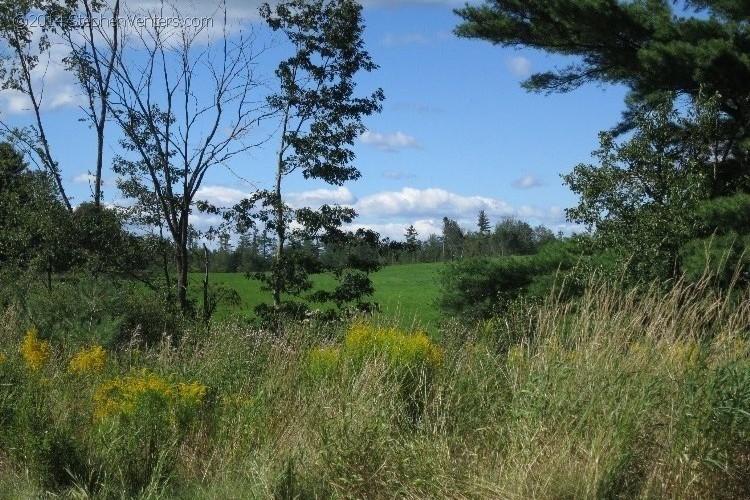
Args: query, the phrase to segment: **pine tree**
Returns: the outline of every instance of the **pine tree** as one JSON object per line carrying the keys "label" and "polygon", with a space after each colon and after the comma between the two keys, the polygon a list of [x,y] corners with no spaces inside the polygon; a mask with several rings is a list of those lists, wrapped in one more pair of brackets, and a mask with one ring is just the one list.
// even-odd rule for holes
{"label": "pine tree", "polygon": [[484,236],[490,234],[490,222],[488,217],[486,214],[485,210],[480,210],[478,216],[478,220],[477,224],[480,235]]}

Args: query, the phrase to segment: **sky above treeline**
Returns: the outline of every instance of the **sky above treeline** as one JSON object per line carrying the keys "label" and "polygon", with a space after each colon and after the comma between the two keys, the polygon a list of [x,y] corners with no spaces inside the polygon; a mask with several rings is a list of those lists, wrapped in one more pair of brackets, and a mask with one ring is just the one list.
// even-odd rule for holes
{"label": "sky above treeline", "polygon": [[[365,94],[382,87],[386,97],[381,114],[366,118],[367,131],[356,141],[356,164],[363,177],[340,187],[304,180],[301,176],[288,178],[285,187],[292,205],[348,204],[359,212],[357,225],[377,230],[383,236],[402,240],[406,226],[414,225],[421,237],[441,232],[443,216],[455,219],[466,229],[475,230],[478,210],[485,210],[493,223],[508,215],[568,233],[578,229],[565,221],[564,209],[576,203],[576,197],[563,185],[560,176],[571,171],[575,164],[592,162],[591,152],[598,147],[598,133],[613,126],[621,116],[625,91],[622,87],[590,85],[566,94],[543,95],[526,92],[519,84],[532,73],[571,63],[567,60],[528,50],[503,49],[481,41],[458,39],[452,32],[461,20],[452,10],[463,4],[451,1],[428,1],[370,0],[364,3],[365,45],[379,69],[358,79],[358,92]],[[82,98],[70,75],[52,63],[44,68],[44,116],[54,155],[58,156],[66,186],[75,205],[91,199],[90,176],[95,160],[95,134],[80,121]],[[198,197],[222,205],[232,205],[257,188],[271,188],[277,142],[273,138],[232,161],[228,168],[218,166],[207,175]],[[258,44],[272,43],[272,35],[258,26],[257,3],[235,0],[228,2],[229,17],[255,30]],[[0,95],[0,117],[12,126],[28,124],[31,117],[23,97],[4,90]],[[257,71],[270,79],[283,47],[259,55]],[[127,205],[115,186],[116,175],[105,172],[105,200],[112,205]],[[215,1],[180,2],[195,16],[212,16],[216,10]],[[116,124],[111,124],[106,155],[108,162],[123,151],[118,147]],[[131,1],[126,6],[133,12],[155,5],[153,1]],[[212,219],[198,215],[193,221],[200,227],[209,225]],[[63,54],[64,47],[53,48],[53,55]]]}

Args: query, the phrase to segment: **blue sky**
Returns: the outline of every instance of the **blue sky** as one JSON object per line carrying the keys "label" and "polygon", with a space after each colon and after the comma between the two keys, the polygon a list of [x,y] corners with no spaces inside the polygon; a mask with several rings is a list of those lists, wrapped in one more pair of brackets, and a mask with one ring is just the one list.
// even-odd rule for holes
{"label": "blue sky", "polygon": [[[366,47],[380,69],[359,79],[359,88],[363,94],[381,86],[386,96],[382,114],[366,119],[368,130],[356,143],[357,163],[363,178],[339,188],[290,177],[285,187],[295,205],[337,202],[353,205],[360,213],[359,225],[374,228],[386,236],[400,239],[407,225],[414,224],[422,237],[440,230],[443,215],[456,219],[466,228],[474,229],[478,210],[485,209],[493,222],[508,214],[557,230],[572,231],[562,211],[576,202],[575,197],[561,182],[560,177],[579,162],[589,162],[598,142],[597,133],[615,124],[623,108],[624,88],[591,85],[567,94],[544,95],[527,93],[519,83],[532,72],[545,70],[570,62],[533,51],[503,49],[481,41],[458,39],[451,33],[460,20],[452,11],[460,4],[448,2],[373,1],[364,6]],[[87,175],[94,157],[94,135],[78,120],[80,96],[74,85],[61,69],[48,69],[45,77],[47,89],[45,115],[54,153],[58,154],[68,190],[77,203],[91,198]],[[241,173],[242,180],[220,166],[207,175],[201,197],[223,204],[235,202],[256,187],[270,187],[275,140],[234,161],[233,170]],[[0,92],[0,117],[10,124],[24,124],[29,118],[19,97]],[[124,203],[113,184],[115,175],[106,173],[105,195],[109,203]],[[230,2],[231,11],[238,16],[253,15],[252,3]],[[260,62],[260,70],[270,75],[274,64],[270,57]],[[109,140],[108,158],[119,152],[115,139]],[[206,10],[208,2],[202,0],[193,5],[197,14]],[[196,224],[204,225],[211,221],[197,216]],[[131,1],[131,8],[150,4]]]}

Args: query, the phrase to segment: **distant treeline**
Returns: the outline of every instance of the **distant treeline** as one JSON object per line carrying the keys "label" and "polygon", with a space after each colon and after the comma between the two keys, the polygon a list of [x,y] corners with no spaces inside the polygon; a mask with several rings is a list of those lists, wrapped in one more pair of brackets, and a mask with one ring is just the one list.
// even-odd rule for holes
{"label": "distant treeline", "polygon": [[[355,249],[355,255],[362,259],[377,260],[381,266],[393,264],[446,262],[478,257],[500,257],[512,255],[533,255],[545,244],[563,239],[562,233],[556,234],[543,225],[534,227],[527,222],[511,217],[504,217],[490,230],[490,221],[482,210],[478,217],[478,231],[464,230],[454,219],[444,218],[442,232],[422,238],[413,226],[407,226],[403,240],[382,238],[376,247],[363,245]],[[218,247],[209,251],[209,271],[228,273],[265,271],[270,269],[276,252],[274,241],[267,232],[256,229],[239,236],[237,243],[233,245],[229,234],[220,235]],[[339,263],[350,255],[351,248],[343,249],[334,244],[326,245],[320,242],[305,240],[291,240],[290,245],[297,250],[306,254],[308,258],[321,264],[321,268],[328,268]],[[202,253],[201,248],[194,242],[192,251]]]}

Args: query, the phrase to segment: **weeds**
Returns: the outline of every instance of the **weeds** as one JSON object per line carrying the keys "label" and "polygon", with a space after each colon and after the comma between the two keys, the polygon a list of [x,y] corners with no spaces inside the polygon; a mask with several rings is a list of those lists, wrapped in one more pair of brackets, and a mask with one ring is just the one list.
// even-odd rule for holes
{"label": "weeds", "polygon": [[656,287],[633,291],[595,282],[576,303],[548,302],[509,312],[507,316],[472,329],[455,326],[443,331],[441,346],[425,335],[355,322],[342,332],[327,332],[323,345],[301,329],[282,339],[228,321],[210,332],[186,330],[178,342],[108,351],[93,343],[86,349],[41,340],[11,311],[7,312],[0,333],[0,496],[40,496],[46,491],[70,497],[215,498],[599,498],[603,497],[744,498],[750,493],[750,300],[737,291],[725,296],[704,284],[677,283],[668,292]]}

